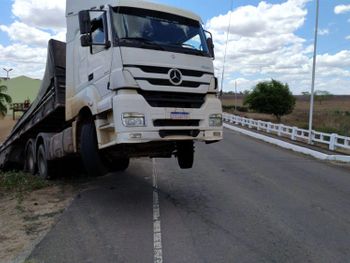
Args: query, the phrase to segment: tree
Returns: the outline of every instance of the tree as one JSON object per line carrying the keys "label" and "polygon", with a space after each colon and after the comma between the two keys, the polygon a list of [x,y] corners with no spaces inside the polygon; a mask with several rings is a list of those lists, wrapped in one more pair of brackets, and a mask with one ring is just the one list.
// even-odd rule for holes
{"label": "tree", "polygon": [[331,97],[333,96],[330,92],[326,91],[319,90],[315,91],[315,100],[320,102],[318,103],[321,105],[323,101],[327,100]]}
{"label": "tree", "polygon": [[294,108],[296,100],[289,89],[288,84],[284,84],[276,80],[271,80],[258,83],[250,93],[245,97],[244,104],[249,106],[249,108],[260,113],[273,114],[276,118],[279,123],[282,116],[288,114],[292,112]]}
{"label": "tree", "polygon": [[0,117],[5,117],[5,116],[7,113],[7,105],[11,103],[12,101],[11,97],[7,94],[6,95],[7,87],[8,86],[2,85],[0,80]]}

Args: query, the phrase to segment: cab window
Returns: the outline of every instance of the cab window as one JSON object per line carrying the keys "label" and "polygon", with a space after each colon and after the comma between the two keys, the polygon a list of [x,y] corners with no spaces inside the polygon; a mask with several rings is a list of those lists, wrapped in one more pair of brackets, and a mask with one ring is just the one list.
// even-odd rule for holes
{"label": "cab window", "polygon": [[107,40],[107,33],[106,35],[107,29],[105,19],[105,15],[103,14],[91,20],[91,34],[92,42],[91,53],[94,54],[102,51],[105,49],[105,45]]}

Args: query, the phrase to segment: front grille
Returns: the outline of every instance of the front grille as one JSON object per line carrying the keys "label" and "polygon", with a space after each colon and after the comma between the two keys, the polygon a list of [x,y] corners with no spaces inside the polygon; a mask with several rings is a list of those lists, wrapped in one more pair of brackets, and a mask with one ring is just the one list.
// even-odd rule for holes
{"label": "front grille", "polygon": [[205,94],[182,93],[168,92],[151,91],[147,91],[139,90],[139,94],[143,96],[150,106],[155,107],[159,107],[182,108],[201,108],[205,101]]}
{"label": "front grille", "polygon": [[162,79],[144,78],[134,78],[137,80],[144,80],[149,82],[150,84],[160,86],[171,86],[182,87],[197,88],[201,85],[209,85],[209,83],[200,82],[190,81],[181,81],[183,82],[179,85],[175,85],[170,82],[170,80],[166,79]]}
{"label": "front grille", "polygon": [[163,119],[157,119],[159,120],[154,120],[153,123],[155,127],[167,127],[165,126],[173,127],[186,126],[190,127],[190,126],[194,127],[198,127],[200,122],[200,120],[181,120]]}
{"label": "front grille", "polygon": [[[168,74],[168,72],[173,68],[165,67],[148,66],[134,65],[125,65],[125,67],[139,68],[140,69],[144,72],[148,73],[163,74]],[[183,69],[179,69],[181,72],[183,76],[200,77],[201,77],[205,74],[213,75],[213,73],[202,71],[193,70]]]}
{"label": "front grille", "polygon": [[158,132],[161,138],[164,138],[170,136],[185,136],[194,137],[194,138],[198,136],[200,132],[200,130],[162,130]]}

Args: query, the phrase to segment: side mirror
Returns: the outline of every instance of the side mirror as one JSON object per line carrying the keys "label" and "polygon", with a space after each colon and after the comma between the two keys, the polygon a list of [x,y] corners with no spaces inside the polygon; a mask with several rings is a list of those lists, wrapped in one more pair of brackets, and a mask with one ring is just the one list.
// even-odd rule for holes
{"label": "side mirror", "polygon": [[87,10],[83,10],[79,12],[79,22],[80,30],[81,34],[87,34],[91,32],[91,25],[90,12]]}
{"label": "side mirror", "polygon": [[210,56],[213,58],[215,58],[214,46],[212,37],[208,37],[210,38],[207,38],[207,44],[209,51]]}
{"label": "side mirror", "polygon": [[81,42],[81,46],[83,47],[87,47],[92,46],[92,38],[90,34],[85,34],[81,36],[80,40]]}

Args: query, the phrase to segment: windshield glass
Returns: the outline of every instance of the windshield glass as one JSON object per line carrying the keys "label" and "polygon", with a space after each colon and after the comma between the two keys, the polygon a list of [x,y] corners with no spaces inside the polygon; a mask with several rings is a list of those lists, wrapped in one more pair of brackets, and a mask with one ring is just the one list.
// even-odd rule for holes
{"label": "windshield glass", "polygon": [[132,46],[143,48],[159,49],[176,52],[187,53],[196,55],[209,56],[209,54],[205,34],[199,22],[191,19],[167,13],[136,8],[124,7],[115,7],[113,10],[113,24],[114,32],[119,43],[119,45]]}

